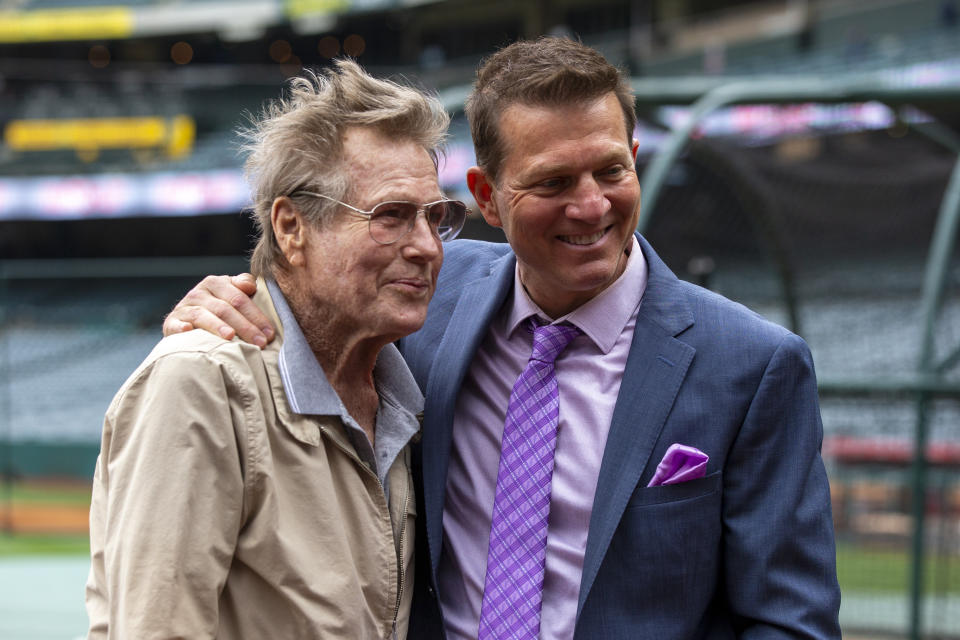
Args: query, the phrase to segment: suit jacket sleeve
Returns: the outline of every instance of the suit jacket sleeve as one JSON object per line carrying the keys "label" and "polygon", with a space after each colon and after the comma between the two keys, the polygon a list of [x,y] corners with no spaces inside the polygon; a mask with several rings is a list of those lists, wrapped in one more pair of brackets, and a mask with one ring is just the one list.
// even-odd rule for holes
{"label": "suit jacket sleeve", "polygon": [[836,576],[829,485],[820,455],[822,431],[812,359],[806,344],[798,337],[789,333],[774,351],[761,378],[743,424],[729,452],[724,468],[723,521],[724,530],[723,559],[726,592],[733,622],[740,638],[840,638],[837,617],[840,596]]}

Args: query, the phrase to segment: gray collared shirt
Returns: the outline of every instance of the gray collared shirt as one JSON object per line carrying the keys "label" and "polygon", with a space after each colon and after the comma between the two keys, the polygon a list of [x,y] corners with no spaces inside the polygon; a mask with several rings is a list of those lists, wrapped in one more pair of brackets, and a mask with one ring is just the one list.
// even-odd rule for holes
{"label": "gray collared shirt", "polygon": [[398,455],[421,427],[417,415],[423,410],[424,398],[413,376],[394,344],[387,345],[379,354],[374,370],[374,381],[380,400],[375,423],[375,446],[372,446],[363,429],[349,414],[335,390],[331,386],[277,284],[272,279],[266,279],[267,285],[283,328],[284,339],[279,358],[279,368],[286,396],[292,410],[300,415],[326,415],[339,417],[346,426],[346,431],[360,459],[376,473],[386,493],[386,475]]}

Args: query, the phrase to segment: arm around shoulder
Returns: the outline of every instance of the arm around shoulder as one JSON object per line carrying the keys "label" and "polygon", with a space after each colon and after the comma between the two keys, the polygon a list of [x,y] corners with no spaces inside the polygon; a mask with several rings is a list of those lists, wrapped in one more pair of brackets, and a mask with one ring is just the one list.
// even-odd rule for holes
{"label": "arm around shoulder", "polygon": [[195,329],[201,329],[228,340],[238,335],[244,341],[262,348],[273,339],[275,332],[270,322],[252,300],[257,288],[256,280],[249,273],[235,276],[207,276],[189,291],[164,320],[163,333],[167,336]]}

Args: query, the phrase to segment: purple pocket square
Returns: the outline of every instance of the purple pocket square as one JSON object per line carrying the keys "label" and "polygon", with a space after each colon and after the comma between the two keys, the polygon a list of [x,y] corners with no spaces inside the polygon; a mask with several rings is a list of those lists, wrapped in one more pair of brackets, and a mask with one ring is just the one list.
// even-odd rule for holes
{"label": "purple pocket square", "polygon": [[681,483],[700,478],[705,475],[706,466],[709,459],[708,455],[696,448],[675,443],[668,448],[653,477],[647,486],[651,487]]}

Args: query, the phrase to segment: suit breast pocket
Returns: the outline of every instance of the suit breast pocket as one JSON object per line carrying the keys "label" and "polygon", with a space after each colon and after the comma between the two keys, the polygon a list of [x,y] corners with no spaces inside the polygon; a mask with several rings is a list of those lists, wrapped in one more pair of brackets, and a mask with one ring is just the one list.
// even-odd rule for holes
{"label": "suit breast pocket", "polygon": [[608,571],[620,574],[616,580],[624,598],[631,602],[633,607],[650,607],[659,614],[683,615],[684,606],[704,606],[712,596],[719,570],[722,531],[721,496],[722,472],[718,472],[686,483],[656,487],[640,487],[635,490],[618,526],[607,553]]}
{"label": "suit breast pocket", "polygon": [[718,497],[722,478],[722,472],[718,471],[706,476],[686,482],[675,484],[652,487],[640,487],[635,490],[626,508],[633,509],[686,500],[694,500],[716,493]]}

